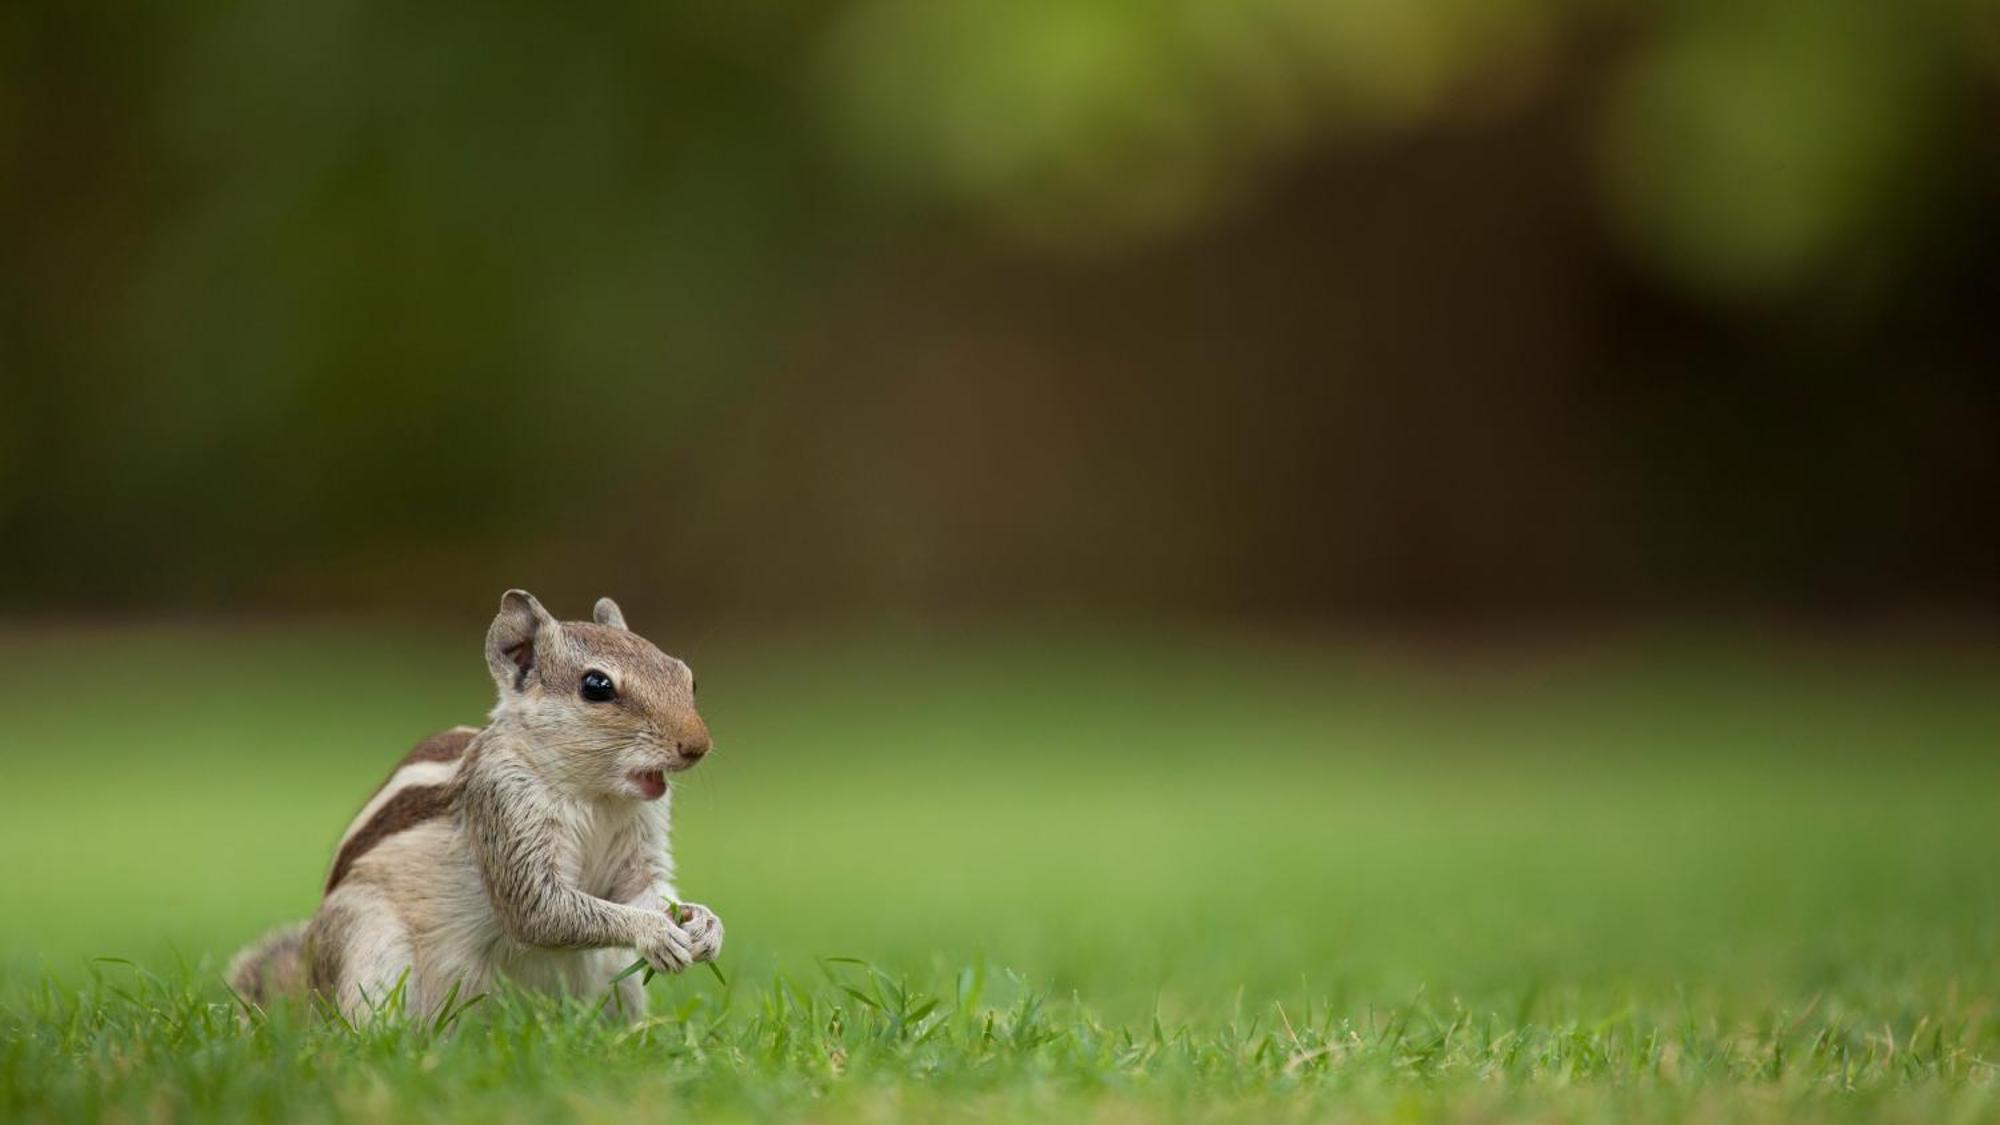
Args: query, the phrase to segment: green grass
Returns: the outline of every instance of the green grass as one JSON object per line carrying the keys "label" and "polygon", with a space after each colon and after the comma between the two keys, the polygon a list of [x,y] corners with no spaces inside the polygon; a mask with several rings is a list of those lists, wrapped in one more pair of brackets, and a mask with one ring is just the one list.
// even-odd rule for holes
{"label": "green grass", "polygon": [[1003,636],[953,644],[916,636],[694,646],[718,750],[676,795],[682,891],[728,921],[727,987],[705,973],[652,982],[656,1021],[635,1032],[526,997],[489,996],[445,1035],[396,1023],[350,1031],[290,1011],[242,1028],[215,974],[232,949],[267,926],[309,912],[331,843],[389,761],[424,732],[478,716],[488,702],[476,639],[277,629],[216,632],[21,635],[0,645],[0,850],[21,860],[0,875],[0,1120],[192,1116],[573,1118],[806,1116],[819,1119],[1460,1117],[1983,1120],[2000,1108],[2000,661],[1987,652],[1811,649],[1697,634],[1558,651],[1414,655],[1378,645],[1313,646],[1227,636]]}

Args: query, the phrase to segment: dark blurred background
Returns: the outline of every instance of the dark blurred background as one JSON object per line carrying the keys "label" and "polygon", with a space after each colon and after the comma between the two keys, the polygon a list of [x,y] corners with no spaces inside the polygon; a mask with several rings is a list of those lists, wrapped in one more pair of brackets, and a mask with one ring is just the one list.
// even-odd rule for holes
{"label": "dark blurred background", "polygon": [[504,585],[528,584],[556,605],[615,590],[637,611],[722,618],[1051,611],[1405,621],[1666,611],[1985,613],[2000,602],[2000,143],[2000,6],[1975,0],[1710,0],[1642,5],[1603,0],[865,0],[796,4],[29,3],[0,7],[0,606],[13,614],[359,608],[478,617]]}

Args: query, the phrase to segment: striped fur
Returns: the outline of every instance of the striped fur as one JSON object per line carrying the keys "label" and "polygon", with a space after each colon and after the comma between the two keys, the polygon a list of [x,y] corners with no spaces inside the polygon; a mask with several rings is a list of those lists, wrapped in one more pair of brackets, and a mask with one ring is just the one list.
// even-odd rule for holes
{"label": "striped fur", "polygon": [[[591,623],[557,623],[528,595],[510,590],[488,636],[488,663],[501,696],[487,728],[458,727],[418,742],[354,817],[335,852],[320,908],[308,923],[278,931],[239,955],[229,974],[233,986],[253,1005],[310,990],[328,998],[349,1018],[364,1017],[401,984],[408,1013],[429,1014],[456,987],[465,998],[501,976],[540,990],[598,994],[635,951],[669,973],[719,953],[723,928],[711,910],[690,904],[676,920],[663,907],[676,897],[668,853],[669,805],[660,778],[694,764],[709,748],[708,733],[693,705],[692,677],[685,665],[628,631],[615,604],[602,600]],[[585,701],[576,686],[586,670],[608,676],[618,688],[612,701]],[[630,978],[619,986],[618,1008],[635,1018],[643,1014],[644,995]]]}
{"label": "striped fur", "polygon": [[455,804],[460,761],[479,733],[479,728],[461,726],[427,737],[410,750],[349,825],[339,844],[323,891],[330,894],[359,859],[388,836],[435,817],[448,815]]}

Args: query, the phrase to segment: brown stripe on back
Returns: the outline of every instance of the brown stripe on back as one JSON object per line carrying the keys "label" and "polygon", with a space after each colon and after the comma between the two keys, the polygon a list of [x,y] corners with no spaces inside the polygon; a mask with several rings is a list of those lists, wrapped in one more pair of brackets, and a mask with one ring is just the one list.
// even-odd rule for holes
{"label": "brown stripe on back", "polygon": [[454,784],[443,784],[406,787],[394,794],[340,850],[326,885],[326,892],[332,892],[360,858],[389,836],[450,813],[455,803],[458,787]]}
{"label": "brown stripe on back", "polygon": [[454,761],[466,755],[467,749],[481,731],[474,729],[453,729],[432,735],[422,740],[403,756],[370,794],[370,801],[393,781],[397,772],[406,766],[416,763]]}
{"label": "brown stripe on back", "polygon": [[452,761],[462,756],[478,731],[467,729],[454,729],[431,735],[415,745],[398,764],[397,768],[417,762]]}

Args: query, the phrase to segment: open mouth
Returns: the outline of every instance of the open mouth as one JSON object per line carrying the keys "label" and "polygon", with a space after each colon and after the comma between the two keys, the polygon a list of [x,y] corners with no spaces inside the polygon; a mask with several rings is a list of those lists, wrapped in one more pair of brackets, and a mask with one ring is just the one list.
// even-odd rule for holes
{"label": "open mouth", "polygon": [[628,778],[639,791],[645,800],[651,801],[660,798],[667,790],[667,782],[662,769],[634,770],[628,773]]}

